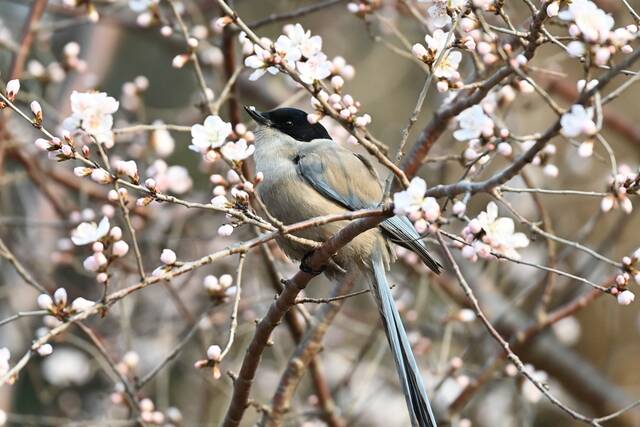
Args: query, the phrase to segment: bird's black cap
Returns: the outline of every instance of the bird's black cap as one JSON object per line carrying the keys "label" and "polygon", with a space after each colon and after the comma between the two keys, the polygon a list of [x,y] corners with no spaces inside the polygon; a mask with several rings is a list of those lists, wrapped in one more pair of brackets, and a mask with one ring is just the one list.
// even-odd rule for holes
{"label": "bird's black cap", "polygon": [[244,108],[254,121],[265,126],[274,128],[286,134],[299,141],[308,142],[317,139],[332,139],[322,124],[318,123],[312,124],[307,120],[307,113],[301,110],[294,108],[282,108],[276,109],[266,112],[260,112],[251,107],[245,106]]}

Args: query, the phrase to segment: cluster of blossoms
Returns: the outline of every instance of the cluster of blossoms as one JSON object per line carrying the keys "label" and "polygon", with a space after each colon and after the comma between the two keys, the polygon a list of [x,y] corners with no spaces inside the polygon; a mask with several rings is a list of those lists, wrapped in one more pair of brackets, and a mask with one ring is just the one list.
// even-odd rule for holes
{"label": "cluster of blossoms", "polygon": [[120,99],[120,104],[124,110],[135,111],[139,109],[142,104],[142,100],[141,97],[145,91],[149,88],[149,81],[147,77],[143,76],[136,76],[133,81],[128,81],[123,84]]}
{"label": "cluster of blossoms", "polygon": [[611,293],[617,297],[617,300],[620,305],[629,305],[634,301],[635,295],[632,291],[628,290],[632,279],[640,286],[640,248],[638,248],[632,255],[623,257],[622,262],[622,272],[616,276],[615,283],[615,287],[611,289]]}
{"label": "cluster of blossoms", "polygon": [[[255,150],[255,145],[249,145],[254,139],[253,133],[247,130],[246,126],[242,124],[238,124],[233,132],[231,123],[226,122],[218,116],[209,115],[205,120],[203,124],[196,124],[191,127],[192,144],[188,147],[196,152],[201,153],[206,161],[211,162],[218,160],[221,156],[225,159],[231,162],[240,162],[251,156]],[[231,136],[235,140],[226,141]]]}
{"label": "cluster of blossoms", "polygon": [[319,35],[313,36],[299,24],[288,25],[283,28],[283,34],[278,37],[275,43],[263,37],[260,44],[252,44],[242,32],[239,39],[243,45],[251,47],[250,55],[245,58],[245,65],[255,70],[248,79],[256,80],[267,72],[274,75],[280,71],[278,66],[285,64],[290,68],[296,69],[303,83],[312,84],[332,76],[341,76],[347,79],[353,78],[354,74],[353,67],[347,65],[343,57],[337,57],[331,62],[322,51],[322,39]]}
{"label": "cluster of blossoms", "polygon": [[[157,409],[153,401],[149,398],[144,398],[139,401],[140,417],[145,424],[158,425],[166,427],[175,427],[183,424],[183,417],[181,412],[178,408],[172,407],[167,408],[164,412]],[[112,403],[116,405],[128,406],[128,401],[126,395],[126,389],[123,383],[117,383],[114,390],[111,394],[110,398]]]}
{"label": "cluster of blossoms", "polygon": [[[259,184],[263,179],[263,173],[259,171],[253,181],[243,181],[235,170],[231,169],[226,173],[226,178],[219,174],[211,174],[210,181],[214,186],[212,192],[214,197],[211,199],[211,203],[215,208],[224,209],[234,209],[245,210],[249,209],[249,200],[250,194],[254,192],[255,186]],[[233,233],[235,226],[229,222],[219,227],[218,234],[222,236],[229,236]]]}
{"label": "cluster of blossoms", "polygon": [[634,172],[628,165],[619,165],[616,176],[610,176],[608,180],[608,195],[601,200],[601,210],[606,213],[615,208],[619,208],[626,213],[631,213],[633,208],[630,195],[640,195],[640,170]]}
{"label": "cluster of blossoms", "polygon": [[430,19],[429,22],[437,28],[441,28],[451,24],[452,22],[452,15],[465,12],[468,1],[466,0],[417,0],[421,3],[428,3],[428,7],[427,12]]}
{"label": "cluster of blossoms", "polygon": [[425,197],[427,186],[426,182],[420,177],[414,177],[410,183],[406,190],[398,192],[393,195],[394,209],[394,213],[400,215],[407,215],[413,222],[416,229],[419,233],[423,233],[430,229],[430,227],[435,227],[441,212],[440,207],[435,198],[431,197]]}
{"label": "cluster of blossoms", "polygon": [[[169,166],[164,160],[158,159],[149,166],[146,171],[147,178],[144,183],[146,188],[153,193],[160,192],[170,192],[176,194],[182,194],[187,192],[193,187],[193,181],[190,176],[188,171],[185,167],[178,165]],[[153,197],[138,199],[138,205],[145,206],[153,200]]]}
{"label": "cluster of blossoms", "polygon": [[451,50],[455,39],[454,35],[438,29],[431,35],[425,35],[426,47],[420,43],[414,44],[412,48],[413,55],[431,68],[433,74],[437,79],[437,89],[441,92],[445,92],[451,88],[459,88],[462,86],[461,77],[458,69],[462,59],[462,52],[455,50]]}
{"label": "cluster of blossoms", "polygon": [[[46,310],[49,314],[43,318],[44,327],[38,329],[36,335],[39,337],[45,336],[50,330],[62,324],[62,322],[67,321],[69,317],[90,309],[95,305],[95,302],[86,299],[82,297],[75,298],[69,305],[68,300],[68,295],[66,289],[59,288],[53,293],[53,297],[46,293],[40,294],[37,298],[37,304],[42,310]],[[37,352],[42,356],[49,356],[53,351],[52,344],[46,343],[37,348]]]}
{"label": "cluster of blossoms", "polygon": [[[122,231],[120,227],[110,227],[109,218],[103,217],[99,224],[92,222],[84,222],[80,224],[72,231],[71,238],[72,242],[77,246],[91,245],[93,253],[83,261],[83,267],[88,271],[96,273],[96,280],[100,283],[106,283],[109,277],[107,271],[110,264],[117,258],[123,257],[129,252],[129,245],[122,238]],[[118,194],[109,197],[118,197]]]}
{"label": "cluster of blossoms", "polygon": [[466,258],[474,262],[481,258],[490,258],[493,252],[515,259],[520,259],[520,255],[515,249],[527,247],[529,244],[529,240],[524,233],[519,232],[515,232],[515,225],[513,219],[506,217],[498,217],[498,207],[494,202],[490,202],[487,206],[486,211],[481,212],[476,218],[472,219],[462,231],[463,238],[467,244],[462,247],[462,255]]}
{"label": "cluster of blossoms", "polygon": [[[547,143],[542,150],[539,151],[534,157],[531,162],[532,165],[542,167],[543,173],[549,177],[554,178],[558,176],[559,170],[557,166],[551,162],[552,157],[557,153],[557,147],[553,144]],[[527,140],[522,143],[521,147],[523,151],[527,151],[537,142],[534,140]]]}
{"label": "cluster of blossoms", "polygon": [[66,44],[63,48],[63,58],[61,62],[53,61],[45,65],[37,59],[30,59],[26,65],[26,70],[31,78],[42,84],[43,86],[52,83],[59,83],[63,82],[68,73],[73,72],[84,73],[87,69],[87,63],[79,57],[81,48],[77,42],[73,41]]}
{"label": "cluster of blossoms", "polygon": [[204,278],[203,285],[206,291],[211,298],[216,301],[225,302],[227,299],[235,294],[237,290],[235,286],[233,286],[233,277],[228,274],[224,274],[219,277],[212,275],[208,275]]}
{"label": "cluster of blossoms", "polygon": [[[64,321],[70,316],[87,310],[94,306],[95,302],[79,297],[73,300],[69,306],[68,301],[68,295],[66,289],[62,288],[57,288],[53,295],[53,299],[49,294],[40,294],[37,298],[37,303],[40,308],[47,311],[52,316],[60,321]],[[56,326],[60,323],[53,325],[47,324],[52,327]],[[44,322],[49,322],[46,318]]]}
{"label": "cluster of blossoms", "polygon": [[[593,153],[594,142],[592,138],[599,130],[594,118],[594,108],[585,106],[578,104],[574,104],[569,111],[562,115],[561,120],[561,131],[562,135],[573,140],[583,136],[587,138],[579,144],[578,153],[580,157],[590,157]],[[578,91],[589,90],[595,87],[599,83],[595,79],[588,82],[584,80],[579,80],[577,84]]]}
{"label": "cluster of blossoms", "polygon": [[114,98],[109,96],[104,92],[81,92],[73,91],[70,98],[72,114],[64,120],[62,125],[64,129],[70,132],[80,132],[90,137],[90,139],[100,144],[104,144],[106,148],[111,148],[114,144],[112,128],[113,124],[113,114],[119,109],[119,103]]}
{"label": "cluster of blossoms", "polygon": [[213,378],[218,380],[221,376],[220,363],[222,360],[222,352],[221,348],[217,345],[211,345],[207,350],[207,358],[199,360],[194,363],[194,367],[198,369],[207,368],[211,368]]}
{"label": "cluster of blossoms", "polygon": [[[337,92],[330,95],[323,90],[318,93],[317,98],[310,99],[315,111],[307,116],[309,123],[314,124],[321,120],[325,114],[325,109],[321,101],[328,103],[333,109],[337,111],[341,119],[351,124],[357,128],[364,128],[371,123],[372,119],[370,115],[366,113],[358,116],[359,110],[361,106],[360,102],[355,100],[350,94],[340,95],[338,85],[333,84],[336,79],[342,80],[339,76],[335,76],[332,80],[332,85]],[[353,143],[357,142],[356,138],[350,134],[348,141]]]}
{"label": "cluster of blossoms", "polygon": [[568,31],[571,37],[578,39],[567,44],[567,52],[573,57],[581,57],[587,54],[596,65],[604,65],[608,63],[612,55],[619,51],[630,54],[633,50],[629,43],[636,38],[638,27],[634,25],[613,29],[615,22],[613,18],[597,6],[592,0],[573,0],[565,10],[559,11],[561,1],[556,1],[547,7],[547,15],[552,16],[557,16],[564,21],[570,22]]}

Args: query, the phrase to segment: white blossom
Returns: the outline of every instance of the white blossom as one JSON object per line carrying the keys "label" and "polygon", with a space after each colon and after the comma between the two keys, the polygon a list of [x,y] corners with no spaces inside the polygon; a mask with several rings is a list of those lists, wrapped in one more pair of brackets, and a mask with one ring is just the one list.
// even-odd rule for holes
{"label": "white blossom", "polygon": [[215,149],[221,147],[224,143],[226,139],[232,131],[232,127],[230,123],[224,121],[218,116],[209,115],[205,120],[203,124],[196,124],[191,127],[192,145],[188,147],[193,150],[204,154],[210,149]]}
{"label": "white blossom", "polygon": [[[481,230],[484,232],[481,239],[483,243],[491,247],[494,251],[515,259],[520,259],[520,255],[515,249],[527,247],[529,244],[529,240],[524,233],[519,232],[515,232],[515,225],[513,219],[506,217],[498,217],[498,207],[494,202],[490,202],[487,206],[486,211],[481,212],[475,219],[471,221],[466,229],[468,233],[475,235]],[[484,247],[476,247],[484,253],[478,255],[490,255],[486,252]]]}
{"label": "white blossom", "polygon": [[177,260],[177,258],[176,254],[173,250],[165,248],[162,252],[160,258],[161,262],[166,265],[170,265],[174,264]]}
{"label": "white blossom", "polygon": [[267,72],[273,75],[279,73],[278,68],[272,65],[273,56],[270,52],[259,45],[255,43],[254,48],[254,54],[247,57],[244,62],[245,66],[256,70],[249,76],[249,80],[253,81],[259,78]]}
{"label": "white blossom", "polygon": [[90,362],[87,356],[83,353],[77,350],[69,348],[61,348],[43,362],[41,367],[43,376],[48,382],[56,386],[63,387],[74,385],[84,385],[91,377],[92,371]]}
{"label": "white blossom", "polygon": [[[146,172],[154,178],[145,180],[145,185],[150,188],[154,188],[157,192],[163,192],[168,191],[177,194],[182,194],[190,190],[193,184],[192,180],[187,169],[181,165],[168,166],[165,161],[158,159],[152,165]],[[147,185],[147,180],[153,186]]]}
{"label": "white blossom", "polygon": [[574,104],[571,108],[570,112],[565,113],[561,118],[561,125],[562,127],[561,132],[564,136],[572,138],[572,137],[576,137],[582,134],[591,135],[595,134],[597,131],[597,127],[593,119],[593,108],[586,108],[579,104]]}
{"label": "white blossom", "polygon": [[394,207],[394,213],[400,215],[405,215],[417,212],[420,210],[425,200],[424,194],[425,194],[427,187],[426,181],[419,177],[414,177],[411,181],[407,189],[396,193],[393,195]]}
{"label": "white blossom", "polygon": [[463,111],[456,117],[460,128],[453,133],[454,138],[459,141],[470,140],[479,138],[481,135],[490,136],[494,130],[494,122],[484,111],[480,105],[475,105]]}
{"label": "white blossom", "polygon": [[624,290],[617,295],[617,301],[619,305],[630,305],[635,299],[635,294],[628,290]]}
{"label": "white blossom", "polygon": [[79,298],[74,299],[71,305],[73,311],[78,312],[82,312],[86,311],[90,309],[95,305],[95,301],[88,300],[82,297],[77,297]]}
{"label": "white blossom", "polygon": [[310,58],[322,51],[322,38],[319,36],[311,36],[311,31],[305,31],[303,27],[298,23],[294,25],[287,25],[284,29],[286,36],[294,47],[298,49],[302,56],[306,58]]}
{"label": "white blossom", "polygon": [[308,84],[312,84],[315,81],[325,79],[331,75],[332,64],[324,53],[318,53],[303,62],[298,61],[297,66],[302,81]]}
{"label": "white blossom", "polygon": [[80,128],[95,138],[98,143],[105,143],[109,148],[113,143],[113,135],[112,130],[113,122],[113,118],[112,114],[118,110],[119,104],[114,98],[109,96],[104,92],[83,92],[73,91],[70,98],[72,114],[63,121],[63,128],[69,131],[74,131]]}
{"label": "white blossom", "polygon": [[597,6],[595,3],[589,0],[573,0],[569,5],[568,9],[561,11],[558,15],[561,19],[575,22],[576,25],[585,39],[590,42],[604,42],[608,36],[615,23],[614,19]]}
{"label": "white blossom", "polygon": [[240,161],[245,159],[249,157],[254,153],[255,149],[255,145],[248,145],[245,139],[242,138],[235,142],[229,142],[224,145],[221,150],[222,155],[227,159],[233,161]]}
{"label": "white blossom", "polygon": [[46,343],[37,348],[37,350],[36,350],[40,356],[45,357],[51,355],[53,352],[53,348],[51,344]]}
{"label": "white blossom", "polygon": [[84,222],[78,225],[72,232],[71,239],[75,245],[80,246],[95,242],[106,236],[109,231],[110,225],[108,217],[103,217],[98,225],[94,222]]}

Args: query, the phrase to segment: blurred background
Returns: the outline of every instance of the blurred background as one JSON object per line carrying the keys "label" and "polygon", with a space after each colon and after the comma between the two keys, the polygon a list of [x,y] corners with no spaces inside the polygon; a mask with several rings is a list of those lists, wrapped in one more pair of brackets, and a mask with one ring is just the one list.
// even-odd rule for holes
{"label": "blurred background", "polygon": [[[249,254],[244,276],[238,335],[220,379],[192,366],[211,344],[223,345],[227,340],[231,305],[228,300],[211,307],[202,283],[206,275],[235,274],[238,258],[231,257],[134,294],[115,305],[106,317],[87,320],[87,325],[96,330],[111,357],[131,378],[144,376],[173,349],[194,323],[201,325],[180,354],[138,392],[166,416],[162,423],[190,426],[219,425],[226,411],[232,383],[225,371],[237,372],[254,329],[274,297],[271,273],[258,248]],[[171,66],[173,58],[184,51],[184,40],[161,36],[158,23],[143,27],[127,1],[95,2],[102,19],[91,24],[82,13],[52,0],[43,14],[29,58],[44,67],[47,78],[43,79],[32,61],[25,69],[19,106],[34,97],[42,101],[46,126],[54,130],[69,113],[70,91],[98,88],[121,101],[114,128],[158,121],[187,127],[203,121],[197,82],[190,64],[179,70]],[[446,425],[503,426],[580,426],[525,383],[500,356],[499,348],[479,321],[462,321],[460,313],[468,304],[451,274],[435,278],[403,256],[392,271],[394,290],[429,389]],[[67,182],[73,165],[51,161],[33,147],[36,131],[12,113],[0,117],[13,136],[0,142],[22,148],[24,158],[7,155],[0,169],[0,237],[37,280],[50,290],[64,285],[71,296],[99,300],[103,290],[82,268],[83,249],[68,246],[69,231],[81,220],[101,219],[105,202],[102,188],[85,181]],[[603,416],[640,398],[640,321],[637,304],[621,308],[612,297],[603,296],[513,349],[565,404],[589,416]],[[426,77],[424,70],[389,47],[403,48],[396,30],[410,43],[422,42],[426,31],[400,2],[385,0],[375,15],[363,19],[349,12],[345,1],[306,15],[256,27],[257,34],[276,39],[285,24],[298,23],[323,38],[323,50],[330,58],[342,55],[357,73],[344,87],[373,118],[370,131],[395,150]],[[113,394],[118,380],[81,330],[73,327],[53,342],[54,354],[32,360],[14,384],[0,388],[0,409],[10,415],[6,425],[117,425],[129,415]],[[340,415],[352,426],[408,426],[405,406],[375,306],[367,294],[347,299],[327,334],[318,358]],[[504,195],[528,220],[541,221],[536,203],[542,202],[555,234],[579,242],[617,261],[640,246],[638,211],[599,213],[600,198],[519,194]],[[255,235],[247,225],[226,238],[216,234],[225,217],[169,204],[151,204],[133,216],[148,271],[159,265],[159,254],[165,246],[175,250],[180,259],[191,260]],[[493,323],[506,338],[537,323],[542,290],[549,277],[545,272],[522,265],[496,261],[462,262],[464,272]],[[212,187],[208,176],[228,172],[218,164],[204,164],[188,148],[189,132],[170,132],[175,148],[161,152],[154,132],[117,134],[116,148],[122,157],[137,155],[151,169],[156,159],[186,168],[193,185],[181,198],[208,203]],[[598,145],[592,158],[578,157],[576,145],[555,137],[557,177],[546,176],[540,167],[528,166],[531,187],[604,191],[610,170],[605,151]],[[639,86],[632,86],[606,108],[609,119],[604,132],[620,162],[636,169],[640,161]],[[182,0],[186,21],[204,33],[200,51],[207,81],[218,96],[227,79],[221,47],[223,38],[210,25],[221,15],[213,1]],[[237,103],[269,109],[286,102],[312,112],[308,93],[301,94],[288,77],[266,75],[254,83],[248,80],[249,70],[242,70],[237,81]],[[530,65],[553,72],[531,74],[564,107],[571,105],[583,68],[554,46],[543,46]],[[255,402],[268,405],[294,347],[289,330],[281,324],[262,361],[251,395]],[[556,116],[536,94],[518,93],[514,101],[499,113],[514,134],[542,132]],[[1,0],[0,5],[0,77],[4,81],[33,1]],[[25,285],[6,260],[0,260],[0,319],[35,308],[37,293]],[[556,245],[558,268],[602,284],[615,273],[610,266],[568,246]],[[12,367],[43,326],[41,317],[28,317],[0,327],[0,347],[10,348]],[[318,416],[318,398],[307,371],[284,425],[324,425]],[[313,1],[235,0],[238,13],[248,23],[317,3]],[[464,169],[457,161],[426,162],[419,172],[429,185],[458,181]],[[549,311],[591,291],[579,282],[556,276]],[[547,265],[550,245],[515,221],[533,242],[522,253],[523,260]],[[411,145],[445,97],[433,89],[408,141]],[[460,155],[466,146],[446,132],[435,144],[429,157]],[[114,290],[136,283],[135,262],[130,253],[116,277]],[[595,2],[614,16],[618,25],[633,23],[621,2],[609,0]],[[64,66],[64,46],[76,41],[86,68],[72,69]],[[529,16],[525,2],[513,1],[505,6],[517,28]],[[272,245],[278,273],[287,278],[298,269]],[[320,277],[307,290],[308,297],[326,297],[333,285]],[[632,410],[606,425],[640,426],[640,410]],[[131,98],[125,86],[140,76],[148,78],[148,89]],[[492,199],[478,194],[469,201],[467,212],[474,217]],[[252,425],[261,415],[251,407],[243,425]],[[347,139],[334,123],[326,123],[337,141]],[[242,63],[241,45],[233,35],[237,65]],[[507,160],[495,160],[485,174],[505,166]],[[454,218],[447,229],[458,232],[465,224]],[[228,104],[221,109],[221,117],[231,121]],[[49,197],[33,184],[35,180],[48,189]],[[464,62],[460,72],[464,77],[472,66]],[[312,315],[320,306],[304,304]],[[563,33],[563,27],[550,25],[552,32]],[[365,283],[356,283],[354,290],[365,289]],[[640,1],[629,0],[631,6],[640,8]],[[509,185],[523,186],[520,177]],[[240,120],[251,126],[244,112]],[[422,12],[426,6],[411,1]]]}

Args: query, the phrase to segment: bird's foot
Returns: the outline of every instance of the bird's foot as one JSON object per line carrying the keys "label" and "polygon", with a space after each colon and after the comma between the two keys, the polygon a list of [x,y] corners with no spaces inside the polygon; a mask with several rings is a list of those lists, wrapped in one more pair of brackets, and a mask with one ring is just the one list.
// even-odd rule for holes
{"label": "bird's foot", "polygon": [[308,274],[316,276],[324,272],[326,268],[326,265],[317,270],[310,266],[310,257],[312,256],[313,252],[314,251],[310,251],[305,254],[302,259],[300,265],[300,270]]}

